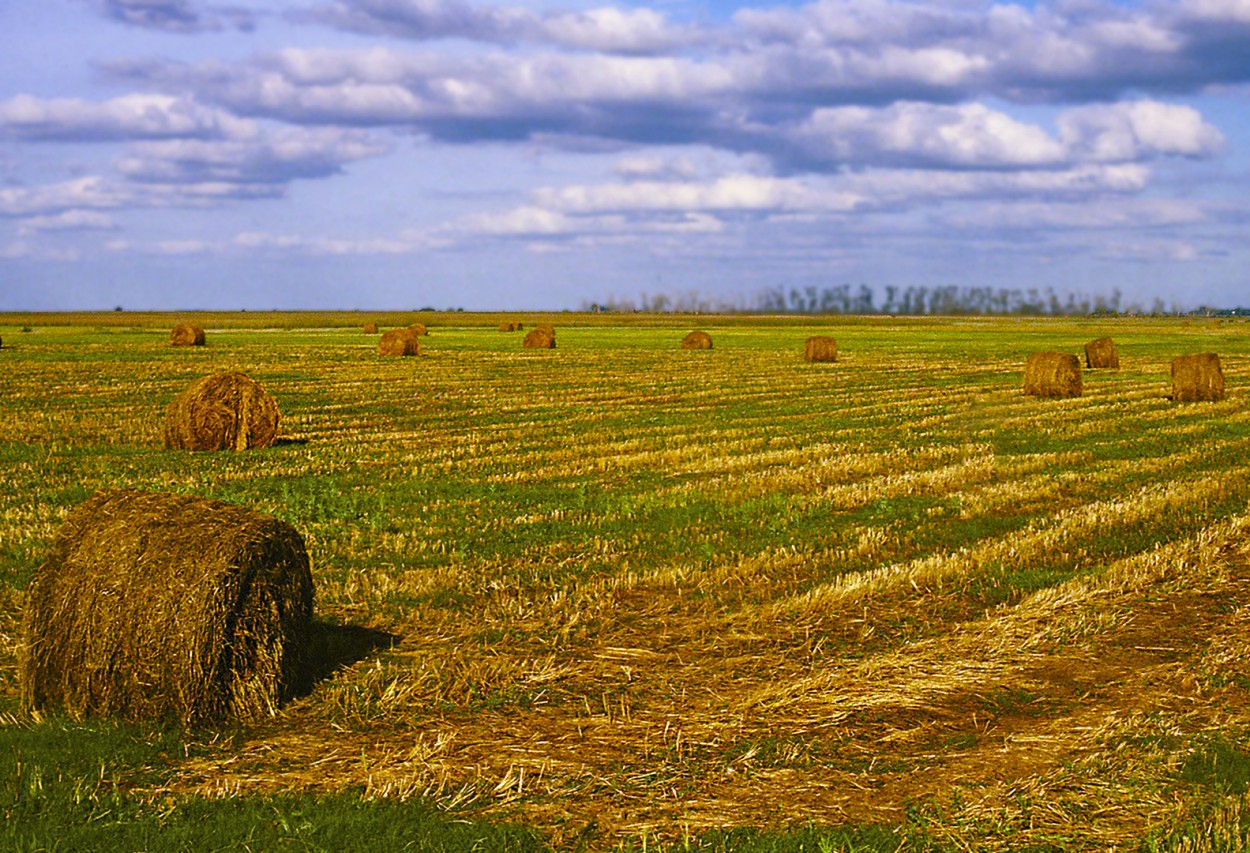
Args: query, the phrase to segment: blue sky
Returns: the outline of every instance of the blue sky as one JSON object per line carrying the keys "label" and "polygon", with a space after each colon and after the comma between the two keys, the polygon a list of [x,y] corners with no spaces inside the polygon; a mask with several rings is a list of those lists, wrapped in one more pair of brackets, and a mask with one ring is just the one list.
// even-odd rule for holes
{"label": "blue sky", "polygon": [[746,302],[765,288],[838,285],[1039,288],[1181,307],[1250,303],[1250,0],[995,2],[956,0],[609,4],[606,0],[496,3],[458,0],[4,0],[0,13],[0,310],[358,308],[560,309],[610,297],[691,293]]}

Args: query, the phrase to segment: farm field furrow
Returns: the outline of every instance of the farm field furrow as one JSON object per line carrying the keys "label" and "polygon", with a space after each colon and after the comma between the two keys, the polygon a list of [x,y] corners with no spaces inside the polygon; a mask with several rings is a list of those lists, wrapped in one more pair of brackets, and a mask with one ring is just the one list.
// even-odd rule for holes
{"label": "farm field furrow", "polygon": [[[451,814],[521,823],[559,850],[685,844],[712,830],[880,825],[948,850],[1218,849],[1180,845],[1185,828],[1217,821],[1239,833],[1250,745],[1250,325],[1161,319],[947,320],[732,318],[556,317],[558,349],[528,352],[491,317],[432,316],[419,358],[379,358],[375,337],[314,314],[269,330],[221,316],[202,349],[169,348],[164,319],[139,317],[128,327],[110,317],[0,331],[0,464],[0,732],[32,738],[51,721],[24,717],[18,706],[18,656],[26,588],[66,513],[100,488],[135,487],[221,498],[291,522],[306,538],[327,642],[344,642],[312,691],[264,722],[222,736],[188,729],[164,771],[114,779],[140,807],[180,809],[220,800],[347,793],[370,802],[428,802]],[[192,380],[219,370],[243,370],[272,392],[282,412],[278,444],[263,451],[195,453],[161,448],[164,408]],[[1024,357],[1041,348],[1071,351],[1105,333],[1117,340],[1121,369],[1085,372],[1083,397],[1050,401],[1021,394]],[[1177,404],[1168,399],[1170,357],[1203,350],[1220,353],[1230,393],[1222,403]],[[838,362],[803,363],[803,338],[819,332],[838,338]],[[696,326],[710,331],[714,350],[680,351],[680,336]]]}

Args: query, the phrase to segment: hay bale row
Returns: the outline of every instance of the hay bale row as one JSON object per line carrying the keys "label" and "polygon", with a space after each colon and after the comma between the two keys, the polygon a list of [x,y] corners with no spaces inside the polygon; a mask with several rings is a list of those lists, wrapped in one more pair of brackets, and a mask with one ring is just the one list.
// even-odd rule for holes
{"label": "hay bale row", "polygon": [[1219,357],[1216,353],[1202,353],[1175,357],[1171,362],[1172,400],[1176,402],[1220,401],[1225,398],[1225,382]]}
{"label": "hay bale row", "polygon": [[70,513],[55,538],[48,558],[36,571],[29,589],[20,666],[20,688],[23,705],[30,710],[62,710],[76,717],[107,715],[130,719],[173,719],[188,725],[259,719],[311,687],[314,659],[312,644],[313,582],[304,540],[290,524],[231,504],[189,496],[128,490],[98,492]]}
{"label": "hay bale row", "polygon": [[709,334],[703,331],[696,330],[689,333],[684,337],[681,343],[681,348],[685,350],[709,350],[713,348],[712,340]]}
{"label": "hay bale row", "polygon": [[205,330],[199,324],[187,322],[176,325],[171,332],[170,342],[171,346],[204,346],[206,342]]}
{"label": "hay bale row", "polygon": [[420,343],[418,335],[409,328],[389,330],[383,334],[378,343],[378,351],[380,355],[402,357],[419,355]]}
{"label": "hay bale row", "polygon": [[827,336],[812,336],[805,341],[804,356],[805,360],[809,362],[835,362],[837,358],[837,349],[836,340]]}
{"label": "hay bale row", "polygon": [[1074,355],[1056,352],[1037,352],[1028,356],[1025,368],[1023,393],[1029,396],[1050,397],[1054,398],[1081,397],[1083,390],[1080,360]]}
{"label": "hay bale row", "polygon": [[226,372],[202,378],[185,389],[167,408],[164,423],[164,446],[168,449],[201,450],[239,450],[270,447],[276,439],[280,415],[276,402],[259,383],[242,373]]}
{"label": "hay bale row", "polygon": [[511,332],[523,330],[523,325],[521,322],[511,321],[503,321],[498,325],[498,330],[502,332]]}

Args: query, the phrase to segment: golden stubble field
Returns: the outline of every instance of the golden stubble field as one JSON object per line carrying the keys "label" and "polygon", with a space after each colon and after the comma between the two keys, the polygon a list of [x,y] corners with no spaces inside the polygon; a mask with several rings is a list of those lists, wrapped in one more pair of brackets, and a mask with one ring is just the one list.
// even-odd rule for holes
{"label": "golden stubble field", "polygon": [[[365,797],[421,797],[535,826],[557,847],[607,848],[629,838],[677,841],[713,827],[862,823],[923,825],[933,838],[984,851],[1061,841],[1074,849],[1127,849],[1186,824],[1237,825],[1242,797],[1224,785],[1213,756],[1250,754],[1250,324],[1176,319],[1033,320],[558,317],[556,350],[528,351],[491,316],[437,315],[417,359],[383,359],[360,326],[303,318],[284,329],[209,317],[206,348],[172,350],[164,318],[51,324],[0,317],[1,483],[0,691],[13,703],[24,585],[63,516],[97,488],[129,485],[223,498],[287,519],[304,533],[313,562],[318,616],[335,626],[341,647],[314,691],[265,724],[216,740],[207,734],[169,782],[135,791],[144,798],[245,796],[276,791],[360,790]],[[174,453],[160,449],[163,407],[195,377],[240,368],[273,392],[284,415],[278,447],[235,454]],[[1121,369],[1086,372],[1082,398],[1028,399],[1019,392],[1024,356],[1042,348],[1072,352],[1105,333],[1117,340]],[[1171,355],[1218,351],[1230,386],[1225,402],[1179,405],[1167,399]],[[840,360],[812,365],[801,360],[806,335],[835,336]],[[715,349],[682,352],[680,338],[692,327],[710,331]]]}

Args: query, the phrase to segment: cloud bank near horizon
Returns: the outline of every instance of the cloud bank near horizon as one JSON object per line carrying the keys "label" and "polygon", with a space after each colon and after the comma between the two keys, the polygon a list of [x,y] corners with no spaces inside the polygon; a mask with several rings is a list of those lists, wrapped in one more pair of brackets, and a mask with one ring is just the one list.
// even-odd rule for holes
{"label": "cloud bank near horizon", "polygon": [[[1018,269],[1024,284],[1155,289],[1178,286],[1177,298],[1218,301],[1242,290],[1230,273],[1243,264],[1249,131],[1240,120],[1250,88],[1250,0],[1188,0],[1148,4],[835,0],[741,8],[725,18],[693,5],[665,12],[627,5],[553,8],[447,0],[346,0],[224,5],[178,0],[73,0],[94,27],[134,32],[136,45],[195,43],[194,59],[163,58],[179,51],[107,51],[87,68],[91,82],[52,95],[0,89],[0,263],[65,263],[175,255],[206,279],[215,259],[284,255],[295,265],[333,254],[363,266],[378,258],[439,259],[433,289],[466,294],[451,257],[492,257],[498,282],[519,264],[582,277],[629,256],[652,285],[661,270],[697,270],[730,291],[758,286],[762,269],[801,283],[909,274],[962,283],[960,273]],[[478,298],[488,298],[492,270],[475,264]]]}

